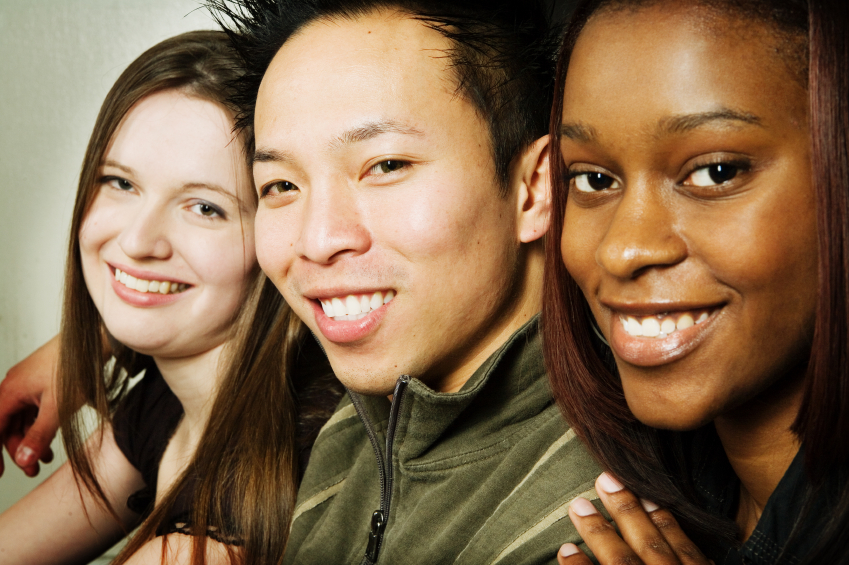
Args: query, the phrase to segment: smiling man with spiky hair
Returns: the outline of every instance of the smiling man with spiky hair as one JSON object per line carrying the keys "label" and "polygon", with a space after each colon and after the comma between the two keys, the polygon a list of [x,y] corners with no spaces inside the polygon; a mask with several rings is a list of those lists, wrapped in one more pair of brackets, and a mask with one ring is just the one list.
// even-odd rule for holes
{"label": "smiling man with spiky hair", "polygon": [[243,109],[241,124],[255,129],[254,178],[261,198],[255,227],[259,263],[292,308],[317,337],[348,393],[318,437],[299,493],[285,563],[554,563],[560,543],[579,540],[567,516],[568,502],[578,495],[590,496],[598,470],[560,416],[550,397],[538,333],[543,256],[549,209],[547,126],[552,79],[549,21],[538,2],[322,0],[247,0],[212,3],[250,67],[237,100]]}

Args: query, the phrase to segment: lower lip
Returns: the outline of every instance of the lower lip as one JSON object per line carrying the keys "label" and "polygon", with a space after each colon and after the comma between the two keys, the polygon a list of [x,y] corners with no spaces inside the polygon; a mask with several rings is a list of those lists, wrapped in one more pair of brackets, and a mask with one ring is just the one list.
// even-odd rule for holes
{"label": "lower lip", "polygon": [[143,293],[127,287],[115,279],[114,274],[111,279],[112,287],[115,293],[121,300],[130,305],[138,307],[154,307],[169,304],[181,299],[183,295],[191,289],[178,293],[169,294],[151,293]]}
{"label": "lower lip", "polygon": [[688,355],[704,341],[711,331],[720,310],[712,312],[704,322],[682,330],[677,330],[665,338],[656,338],[636,337],[631,335],[625,330],[617,313],[613,313],[610,344],[617,357],[626,362],[636,366],[649,367],[658,366],[670,363]]}
{"label": "lower lip", "polygon": [[377,309],[371,311],[364,317],[358,320],[350,321],[337,321],[327,316],[317,300],[308,300],[312,305],[315,314],[315,318],[320,331],[330,341],[336,343],[349,343],[361,340],[374,332],[384,316],[393,300]]}

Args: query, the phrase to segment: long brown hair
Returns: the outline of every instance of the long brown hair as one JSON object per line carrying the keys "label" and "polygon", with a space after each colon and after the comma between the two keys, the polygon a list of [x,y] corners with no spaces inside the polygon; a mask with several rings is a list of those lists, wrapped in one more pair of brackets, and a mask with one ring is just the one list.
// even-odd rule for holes
{"label": "long brown hair", "polygon": [[[247,563],[273,563],[282,557],[297,481],[294,429],[295,410],[291,388],[284,375],[304,332],[283,301],[267,297],[274,288],[255,269],[250,294],[233,329],[235,339],[224,357],[243,360],[232,363],[223,376],[206,431],[193,461],[114,562],[119,565],[156,534],[181,491],[191,485],[193,497],[193,563],[204,563],[206,533],[216,528],[237,533],[241,546],[239,551],[229,550],[231,558]],[[128,385],[128,378],[153,365],[153,358],[136,352],[109,337],[87,289],[82,273],[79,232],[98,190],[98,175],[105,153],[124,116],[138,101],[156,92],[172,89],[230,108],[231,84],[244,72],[225,34],[219,31],[195,31],[168,39],[147,50],[122,73],[101,107],[83,162],[72,220],[66,270],[61,336],[59,413],[65,447],[78,484],[87,490],[117,519],[94,472],[85,449],[85,423],[78,409],[85,402],[98,413],[100,438]],[[108,336],[115,366],[104,371],[103,334]]]}
{"label": "long brown hair", "polygon": [[[819,264],[817,316],[802,405],[793,428],[805,448],[806,468],[815,495],[819,491],[836,493],[836,504],[830,515],[823,517],[823,534],[806,563],[843,563],[849,555],[849,460],[849,330],[849,120],[849,9],[844,0],[702,0],[698,2],[741,17],[758,20],[778,31],[807,38],[808,57],[804,62],[809,93],[809,118],[811,127],[813,183],[816,195]],[[693,434],[652,429],[636,420],[628,408],[610,351],[594,336],[592,315],[581,291],[562,263],[560,245],[567,195],[564,166],[560,156],[559,131],[562,117],[565,80],[571,51],[585,24],[596,12],[613,4],[638,6],[652,2],[644,0],[586,0],[578,6],[564,38],[558,62],[556,89],[551,117],[553,210],[551,224],[552,236],[547,240],[543,314],[545,356],[554,395],[574,429],[601,463],[634,492],[672,510],[693,538],[708,547],[720,538],[732,543],[737,535],[736,525],[706,512],[699,504],[690,479],[685,449]]]}

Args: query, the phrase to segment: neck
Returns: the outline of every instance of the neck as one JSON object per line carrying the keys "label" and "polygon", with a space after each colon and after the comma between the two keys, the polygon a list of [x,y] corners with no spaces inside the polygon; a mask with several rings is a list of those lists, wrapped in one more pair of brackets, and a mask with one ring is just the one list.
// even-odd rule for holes
{"label": "neck", "polygon": [[459,391],[480,366],[507,341],[520,328],[540,312],[542,306],[541,301],[544,259],[544,250],[542,239],[526,245],[526,254],[524,258],[523,271],[517,282],[516,289],[508,299],[506,306],[490,329],[480,340],[480,346],[460,364],[439,381],[429,383],[436,391],[449,393]]}
{"label": "neck", "polygon": [[211,410],[221,371],[220,360],[224,343],[208,351],[188,357],[172,358],[154,358],[158,368],[168,386],[181,403],[184,413],[180,426],[186,440],[193,445],[197,444],[204,429]]}
{"label": "neck", "polygon": [[715,426],[729,461],[741,483],[736,520],[741,532],[741,538],[744,542],[753,532],[769,499],[792,462],[800,446],[798,438],[790,429],[798,412],[802,396],[805,370],[803,366],[771,387],[768,391],[729,413],[715,419]]}

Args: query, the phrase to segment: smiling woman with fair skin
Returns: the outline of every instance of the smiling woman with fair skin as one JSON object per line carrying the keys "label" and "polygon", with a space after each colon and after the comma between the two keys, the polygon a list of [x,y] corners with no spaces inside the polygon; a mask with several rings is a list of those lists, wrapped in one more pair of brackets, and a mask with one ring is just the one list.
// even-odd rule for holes
{"label": "smiling woman with fair skin", "polygon": [[[840,219],[847,190],[846,122],[829,121],[846,109],[847,88],[831,82],[846,62],[846,10],[825,2],[811,8],[810,40],[804,2],[587,2],[580,6],[564,43],[553,131],[562,160],[554,164],[554,233],[547,259],[546,354],[555,393],[572,425],[607,469],[595,486],[621,533],[617,534],[587,500],[575,501],[569,514],[599,562],[708,563],[834,563],[849,558],[843,527],[849,517],[845,439],[849,429],[838,420],[849,374],[840,354],[846,349],[842,252]],[[588,562],[571,543],[561,549],[560,564]]]}
{"label": "smiling woman with fair skin", "polygon": [[[296,482],[292,403],[282,364],[287,354],[285,332],[262,331],[277,339],[263,375],[228,363],[242,309],[248,316],[253,296],[262,285],[256,263],[253,229],[256,200],[242,137],[233,134],[234,116],[227,104],[230,85],[241,69],[224,32],[193,32],[164,41],[143,54],[122,75],[108,95],[94,129],[83,170],[72,223],[59,365],[61,386],[60,413],[69,462],[0,517],[0,552],[2,563],[87,563],[141,523],[141,527],[114,563],[271,563],[281,558]],[[87,441],[78,408],[82,400],[97,409],[101,423]],[[102,335],[106,334],[114,361],[103,371]],[[142,370],[146,376],[128,393],[128,378]],[[271,312],[286,324],[288,308]],[[50,544],[35,543],[47,535]]]}

